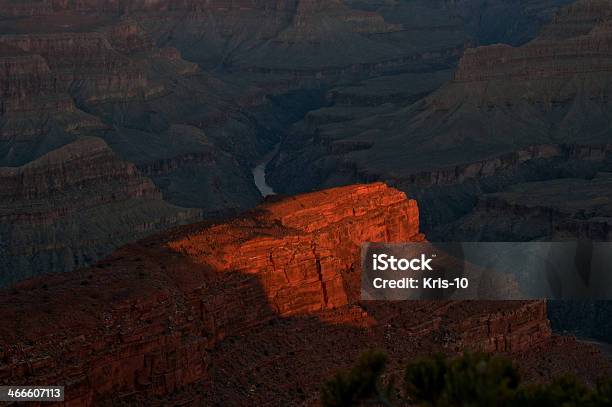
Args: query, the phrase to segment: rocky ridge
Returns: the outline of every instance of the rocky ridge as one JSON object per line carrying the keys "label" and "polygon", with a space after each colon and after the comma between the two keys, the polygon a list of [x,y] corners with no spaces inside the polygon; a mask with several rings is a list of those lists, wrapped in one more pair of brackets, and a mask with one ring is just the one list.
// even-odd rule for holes
{"label": "rocky ridge", "polygon": [[470,237],[481,233],[483,240],[489,240],[499,235],[510,241],[520,241],[547,238],[554,241],[577,237],[588,238],[598,241],[610,241],[610,199],[612,199],[609,173],[599,173],[590,179],[571,178],[516,184],[501,192],[486,194],[479,199],[474,212],[454,223],[452,227],[458,228],[452,233],[463,234]]}
{"label": "rocky ridge", "polygon": [[[30,280],[0,294],[0,313],[5,323],[0,329],[0,383],[65,383],[68,403],[81,404],[131,400],[145,403],[233,401],[239,404],[269,401],[273,393],[280,406],[303,399],[314,405],[321,375],[345,365],[365,346],[381,346],[393,354],[439,350],[451,352],[466,348],[527,354],[533,346],[565,347],[566,352],[583,354],[583,362],[606,368],[596,352],[567,341],[560,343],[551,335],[544,302],[479,303],[463,302],[419,303],[360,303],[357,297],[359,276],[359,244],[364,241],[422,241],[418,225],[418,207],[401,192],[379,184],[340,188],[266,202],[251,213],[222,223],[192,225],[124,247],[89,269]],[[252,383],[245,385],[245,371],[262,373]],[[302,368],[296,370],[293,363],[269,363],[289,357]],[[304,339],[319,351],[311,352],[304,347]],[[563,370],[575,368],[560,361]],[[287,391],[278,393],[279,382]],[[250,390],[253,383],[260,383],[254,391]],[[333,346],[334,352],[321,351]]]}

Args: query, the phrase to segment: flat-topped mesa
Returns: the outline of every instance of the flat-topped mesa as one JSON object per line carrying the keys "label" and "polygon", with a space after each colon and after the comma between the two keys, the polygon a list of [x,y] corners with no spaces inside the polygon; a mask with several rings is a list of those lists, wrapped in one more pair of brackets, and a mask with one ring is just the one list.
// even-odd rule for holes
{"label": "flat-topped mesa", "polygon": [[[383,211],[387,235],[371,236],[372,239],[382,239],[386,241],[400,241],[404,239],[411,239],[419,233],[418,212],[416,201],[406,199],[405,193],[388,187],[382,182],[350,188],[336,188],[290,198],[278,203],[263,204],[262,208],[269,212],[272,217],[280,219],[284,225],[308,232],[312,232],[341,221],[352,216],[360,217],[367,216],[373,217],[382,215],[379,211]],[[396,226],[402,230],[395,230]]]}
{"label": "flat-topped mesa", "polygon": [[375,184],[336,188],[289,198],[260,206],[254,218],[240,219],[212,227],[169,243],[168,247],[187,255],[193,261],[209,266],[218,271],[236,271],[260,276],[269,301],[277,313],[284,315],[315,311],[345,305],[350,301],[346,285],[352,283],[350,272],[359,268],[359,252],[361,243],[366,242],[418,241],[423,239],[418,228],[418,208],[415,201],[406,199],[405,194],[380,183]]}

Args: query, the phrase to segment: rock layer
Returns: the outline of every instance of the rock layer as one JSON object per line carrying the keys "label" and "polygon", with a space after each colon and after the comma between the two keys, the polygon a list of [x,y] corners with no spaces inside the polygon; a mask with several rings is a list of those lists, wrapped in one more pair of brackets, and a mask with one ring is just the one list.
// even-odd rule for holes
{"label": "rock layer", "polygon": [[[192,225],[121,249],[93,267],[73,273],[30,280],[0,294],[0,316],[5,323],[0,328],[0,384],[53,383],[66,385],[67,404],[86,405],[120,400],[149,405],[157,400],[199,402],[252,403],[274,400],[279,406],[299,400],[294,387],[280,395],[277,387],[280,382],[304,387],[302,397],[312,398],[320,384],[321,374],[345,365],[364,346],[381,346],[392,352],[422,351],[439,349],[453,352],[467,347],[492,351],[525,352],[535,344],[547,344],[551,336],[543,302],[489,303],[453,302],[427,303],[359,303],[357,296],[359,275],[359,243],[366,241],[422,241],[418,226],[418,208],[400,192],[380,184],[351,186],[268,202],[251,213],[224,223]],[[263,372],[255,381],[264,384],[260,392],[234,382],[245,379],[244,370]],[[279,364],[266,357],[270,352],[291,358],[292,363]],[[338,341],[343,344],[330,353],[320,352]],[[323,363],[319,357],[323,355],[334,355]],[[302,371],[292,368],[297,363],[305,367]],[[597,357],[589,357],[589,362],[597,363]]]}
{"label": "rock layer", "polygon": [[[420,0],[407,2],[282,0],[205,1],[201,0],[78,0],[0,0],[0,166],[22,167],[83,137],[101,137],[119,159],[133,164],[155,184],[167,204],[200,209],[209,216],[242,211],[262,201],[249,169],[283,138],[289,126],[310,111],[336,100],[378,106],[388,103],[407,104],[431,92],[447,80],[467,44],[506,38],[523,43],[525,34],[514,34],[506,24],[495,33],[478,23],[486,16],[492,23],[505,21],[504,13],[515,9],[516,33],[526,26],[530,32],[565,0],[530,0],[518,7],[503,1],[468,3],[442,0]],[[72,241],[68,250],[77,253],[87,251],[90,262],[107,252],[93,253],[79,242],[98,239],[97,234],[77,233],[65,227],[62,239]],[[55,245],[57,239],[41,229],[39,243],[26,249],[31,239],[1,233],[0,240],[17,239],[10,244],[32,254],[38,247]],[[85,223],[71,210],[69,223],[80,230],[105,228],[108,219],[96,216],[97,224]],[[347,118],[342,109],[308,115],[310,124]],[[358,141],[334,144],[335,153],[364,149],[372,144]],[[72,270],[75,262],[51,261],[48,270]],[[341,83],[328,100],[322,97],[326,89]],[[0,271],[31,276],[26,268]],[[95,195],[96,183],[84,187]],[[136,216],[127,222],[141,223],[141,217]],[[33,255],[21,264],[34,263]],[[370,113],[352,112],[352,117]],[[377,82],[367,79],[383,75]]]}
{"label": "rock layer", "polygon": [[611,223],[612,178],[609,173],[598,173],[593,178],[587,179],[571,178],[516,184],[501,192],[483,195],[477,203],[474,211],[454,223],[451,228],[456,228],[452,233],[468,239],[478,238],[488,240],[500,237],[512,241],[547,239],[553,241],[576,238],[591,239],[597,241],[607,241],[611,239],[610,228]]}
{"label": "rock layer", "polygon": [[0,168],[0,182],[3,186],[0,198],[0,285],[10,285],[26,277],[83,266],[121,246],[136,237],[143,237],[158,230],[199,219],[199,212],[170,205],[163,201],[160,192],[150,180],[142,176],[133,164],[120,160],[101,139],[93,138],[81,139],[51,152],[23,167]]}
{"label": "rock layer", "polygon": [[346,97],[336,99],[339,105],[326,108],[318,115],[308,114],[318,120],[307,120],[297,126],[283,143],[270,169],[270,183],[276,191],[288,193],[355,182],[383,180],[409,193],[423,204],[422,219],[426,231],[435,238],[449,236],[442,231],[445,225],[472,211],[481,194],[499,192],[514,184],[563,178],[589,178],[599,171],[609,171],[609,110],[608,97],[611,74],[608,58],[610,39],[609,18],[612,8],[608,2],[582,0],[561,10],[556,18],[533,40],[519,47],[499,44],[468,49],[461,58],[453,80],[415,102],[397,106],[382,104],[371,110],[361,107],[353,115]]}

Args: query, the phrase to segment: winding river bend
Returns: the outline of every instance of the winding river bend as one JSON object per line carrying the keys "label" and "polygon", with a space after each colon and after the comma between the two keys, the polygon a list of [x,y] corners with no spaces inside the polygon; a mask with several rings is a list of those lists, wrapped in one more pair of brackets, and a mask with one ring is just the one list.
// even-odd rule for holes
{"label": "winding river bend", "polygon": [[254,181],[262,196],[264,197],[276,194],[272,187],[267,184],[266,179],[266,170],[267,166],[273,158],[277,152],[280,144],[277,144],[272,151],[265,155],[262,159],[252,170]]}

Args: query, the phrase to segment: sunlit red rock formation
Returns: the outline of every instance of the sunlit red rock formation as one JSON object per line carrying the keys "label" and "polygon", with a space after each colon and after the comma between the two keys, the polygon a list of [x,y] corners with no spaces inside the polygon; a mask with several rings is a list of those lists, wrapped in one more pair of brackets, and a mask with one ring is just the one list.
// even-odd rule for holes
{"label": "sunlit red rock formation", "polygon": [[268,203],[260,206],[254,217],[234,220],[228,223],[211,227],[205,234],[197,233],[169,243],[169,247],[188,256],[192,261],[206,265],[218,271],[231,271],[256,275],[263,281],[268,301],[278,314],[286,315],[342,306],[348,304],[348,294],[345,289],[343,275],[358,268],[360,243],[370,241],[413,241],[422,239],[418,229],[418,209],[415,201],[407,200],[404,194],[380,184],[325,191],[285,199],[277,203]]}
{"label": "sunlit red rock formation", "polygon": [[[30,280],[0,294],[0,384],[66,384],[69,405],[89,405],[105,400],[121,400],[150,405],[167,402],[247,405],[267,401],[280,406],[301,400],[314,405],[321,379],[340,367],[347,366],[362,349],[375,346],[384,349],[400,362],[419,353],[440,350],[453,352],[465,348],[526,353],[533,345],[552,346],[544,302],[477,303],[463,302],[360,303],[356,297],[359,274],[359,243],[366,241],[420,241],[417,205],[403,194],[382,184],[349,186],[268,202],[250,213],[224,223],[193,225],[128,246],[88,269]],[[584,362],[603,366],[594,352]],[[568,345],[568,352],[581,353],[576,343]]]}

